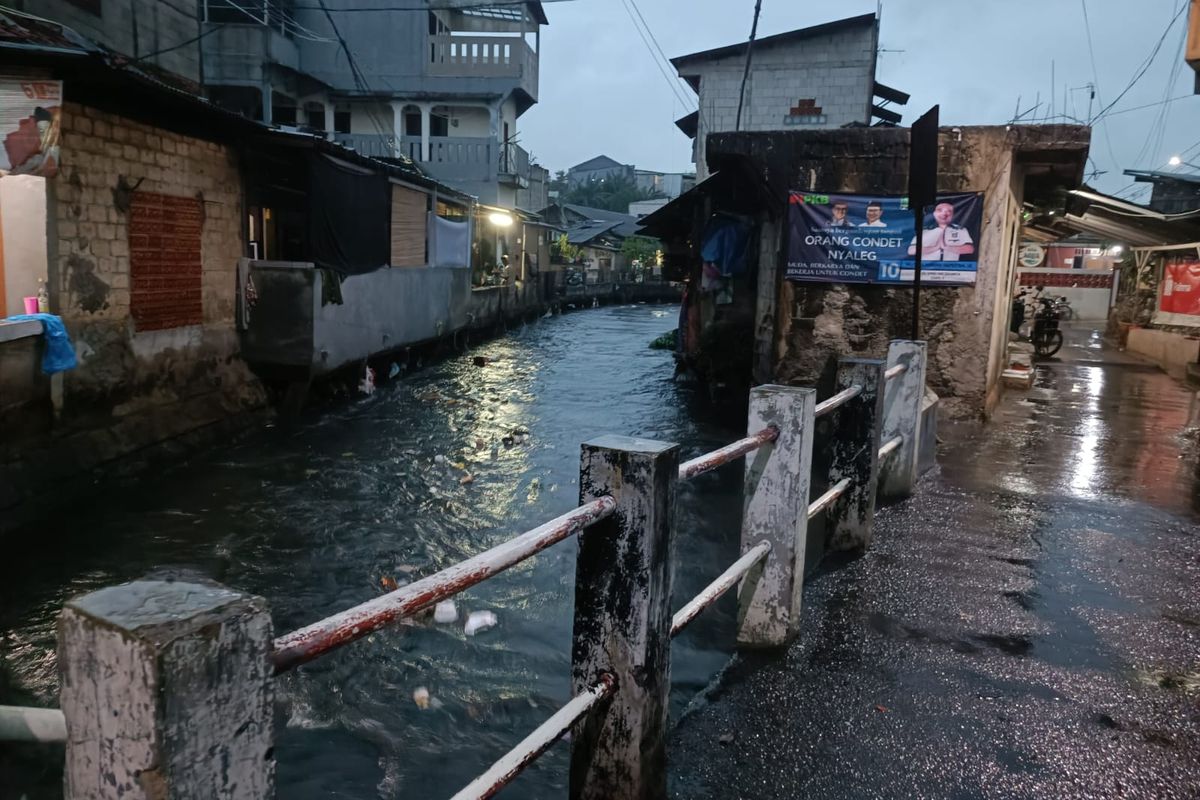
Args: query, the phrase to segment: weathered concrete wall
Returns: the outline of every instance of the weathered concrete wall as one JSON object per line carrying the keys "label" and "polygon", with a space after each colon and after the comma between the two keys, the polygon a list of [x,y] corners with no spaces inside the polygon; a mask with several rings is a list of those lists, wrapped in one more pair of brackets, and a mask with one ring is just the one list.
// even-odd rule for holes
{"label": "weathered concrete wall", "polygon": [[1127,351],[1146,357],[1157,363],[1163,370],[1172,376],[1181,379],[1186,378],[1188,364],[1197,362],[1197,355],[1200,350],[1200,338],[1195,334],[1191,335],[1148,328],[1131,328],[1128,333]]}
{"label": "weathered concrete wall", "polygon": [[[195,81],[200,79],[200,42],[195,42],[182,47],[179,43],[194,39],[202,32],[196,11],[198,4],[187,2],[170,3],[159,0],[125,0],[121,3],[102,0],[24,0],[24,8],[29,12],[67,25],[82,34],[120,53],[133,57],[145,57],[154,52],[147,62]],[[15,7],[22,9],[23,3],[18,0]]]}
{"label": "weathered concrete wall", "polygon": [[[941,396],[944,414],[961,417],[985,413],[989,388],[996,381],[988,376],[993,336],[1006,322],[998,317],[1007,303],[1008,281],[1012,273],[1012,240],[1022,176],[1014,154],[1027,148],[1086,148],[1087,135],[1077,128],[1044,126],[1036,128],[974,127],[941,130],[939,188],[941,192],[982,191],[985,196],[977,281],[974,287],[928,287],[921,294],[921,337],[929,342],[928,384]],[[845,356],[884,357],[891,338],[908,338],[911,331],[912,290],[880,286],[790,282],[777,274],[772,377],[780,383],[831,388],[837,359]],[[834,131],[722,134],[709,137],[710,167],[716,167],[725,155],[748,155],[762,168],[770,188],[782,201],[788,190],[904,195],[907,190],[909,130],[865,128]]]}

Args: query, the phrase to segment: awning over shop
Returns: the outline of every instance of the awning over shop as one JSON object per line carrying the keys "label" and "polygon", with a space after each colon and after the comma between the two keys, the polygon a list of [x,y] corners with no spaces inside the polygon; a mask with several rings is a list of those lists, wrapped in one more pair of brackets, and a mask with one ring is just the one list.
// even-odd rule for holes
{"label": "awning over shop", "polygon": [[1134,247],[1150,247],[1180,245],[1200,240],[1200,210],[1178,214],[1166,214],[1088,189],[1078,189],[1069,192],[1064,214],[1041,215],[1025,223],[1026,238],[1043,241],[1056,241],[1078,233],[1086,233]]}

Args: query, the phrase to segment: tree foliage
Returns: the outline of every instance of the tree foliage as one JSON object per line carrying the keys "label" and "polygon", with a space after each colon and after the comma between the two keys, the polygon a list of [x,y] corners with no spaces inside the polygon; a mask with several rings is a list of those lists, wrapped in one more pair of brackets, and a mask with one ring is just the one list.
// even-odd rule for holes
{"label": "tree foliage", "polygon": [[593,181],[570,188],[560,194],[560,201],[564,202],[628,214],[629,205],[633,202],[663,197],[658,193],[639,189],[633,179],[623,176],[617,176]]}
{"label": "tree foliage", "polygon": [[622,244],[622,253],[630,263],[637,261],[644,267],[653,266],[657,261],[657,255],[659,248],[659,242],[655,239],[643,236],[633,236],[624,240]]}

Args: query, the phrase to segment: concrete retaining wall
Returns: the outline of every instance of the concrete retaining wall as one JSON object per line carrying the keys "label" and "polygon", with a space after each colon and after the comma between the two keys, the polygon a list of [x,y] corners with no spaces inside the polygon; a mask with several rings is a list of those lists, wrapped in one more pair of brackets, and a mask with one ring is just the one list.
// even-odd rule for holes
{"label": "concrete retaining wall", "polygon": [[1187,364],[1197,362],[1197,354],[1200,349],[1200,338],[1183,334],[1148,328],[1131,328],[1128,333],[1127,351],[1146,357],[1157,363],[1161,368],[1173,377],[1185,379],[1187,375]]}

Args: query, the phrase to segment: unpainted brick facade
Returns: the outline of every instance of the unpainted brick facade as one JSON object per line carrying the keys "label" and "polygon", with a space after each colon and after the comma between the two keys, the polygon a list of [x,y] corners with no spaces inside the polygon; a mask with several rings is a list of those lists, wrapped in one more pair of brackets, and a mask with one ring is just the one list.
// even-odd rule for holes
{"label": "unpainted brick facade", "polygon": [[[51,446],[69,454],[62,471],[91,468],[106,461],[232,419],[265,403],[264,389],[240,359],[234,309],[236,264],[242,253],[242,183],[235,153],[224,145],[187,136],[69,102],[63,108],[60,170],[47,187],[50,309],[63,317],[78,352],[79,367],[63,374],[60,406]],[[28,472],[29,489],[37,488],[36,475]]]}

